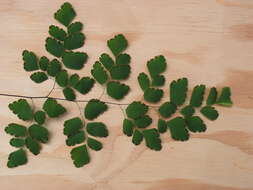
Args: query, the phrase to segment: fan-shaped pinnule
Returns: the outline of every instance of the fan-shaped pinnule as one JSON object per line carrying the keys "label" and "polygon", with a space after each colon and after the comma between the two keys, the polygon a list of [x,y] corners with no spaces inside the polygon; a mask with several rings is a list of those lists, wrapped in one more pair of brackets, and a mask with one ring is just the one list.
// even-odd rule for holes
{"label": "fan-shaped pinnule", "polygon": [[103,113],[108,109],[108,106],[103,102],[97,99],[91,99],[87,104],[85,107],[84,111],[84,115],[86,119],[91,120],[93,120]]}

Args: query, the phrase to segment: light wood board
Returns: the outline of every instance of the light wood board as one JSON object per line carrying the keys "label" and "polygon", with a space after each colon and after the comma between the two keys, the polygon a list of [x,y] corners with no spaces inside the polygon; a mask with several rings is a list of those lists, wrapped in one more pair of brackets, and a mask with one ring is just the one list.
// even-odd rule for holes
{"label": "light wood board", "polygon": [[[121,124],[124,117],[119,107],[111,105],[109,110],[97,120],[106,122],[110,132],[110,137],[103,139],[104,149],[99,152],[91,152],[91,164],[79,169],[74,167],[69,154],[71,149],[65,145],[65,137],[62,133],[64,120],[79,115],[77,104],[65,101],[60,102],[68,108],[68,113],[59,119],[48,121],[47,126],[52,135],[50,142],[44,146],[41,154],[37,156],[29,155],[29,161],[27,165],[13,169],[8,169],[6,165],[8,154],[15,149],[8,144],[10,136],[4,133],[4,127],[11,122],[20,122],[9,110],[7,105],[18,98],[0,96],[0,189],[7,190],[53,190],[57,189],[76,190],[180,190],[248,190],[253,189],[253,41],[253,2],[249,0],[70,0],[77,12],[77,19],[84,23],[84,32],[87,38],[85,46],[79,50],[89,53],[89,59],[84,69],[79,72],[82,76],[89,75],[93,64],[102,52],[109,52],[106,46],[106,40],[118,33],[123,33],[129,41],[129,47],[127,51],[132,57],[132,73],[130,79],[125,82],[131,86],[132,91],[121,103],[129,103],[134,100],[142,100],[142,93],[137,84],[138,73],[146,70],[146,61],[156,55],[165,54],[168,64],[166,75],[165,96],[162,101],[168,100],[168,89],[170,81],[182,77],[189,77],[190,90],[195,85],[203,83],[209,87],[216,86],[231,86],[233,94],[234,106],[230,108],[218,107],[220,118],[213,122],[206,121],[208,128],[207,132],[200,134],[193,134],[188,142],[177,142],[172,140],[168,134],[162,135],[163,143],[163,149],[159,152],[152,151],[146,148],[144,144],[136,147],[131,143],[131,139],[122,134]],[[29,78],[29,74],[23,70],[22,51],[26,49],[36,52],[39,56],[48,55],[44,48],[44,41],[50,24],[57,24],[52,15],[64,1],[56,0],[0,0],[0,9],[1,26],[0,35],[0,53],[1,57],[0,82],[0,93],[17,94],[31,96],[44,96],[49,92],[53,84],[52,79],[39,85],[32,82]],[[85,100],[99,97],[103,89],[97,83],[93,90],[85,96],[78,95],[78,99]],[[52,97],[62,97],[61,90],[56,88],[52,93]],[[37,99],[33,101],[38,109],[43,103],[43,99]],[[104,94],[102,101],[115,101]],[[151,111],[155,122],[158,115]]]}

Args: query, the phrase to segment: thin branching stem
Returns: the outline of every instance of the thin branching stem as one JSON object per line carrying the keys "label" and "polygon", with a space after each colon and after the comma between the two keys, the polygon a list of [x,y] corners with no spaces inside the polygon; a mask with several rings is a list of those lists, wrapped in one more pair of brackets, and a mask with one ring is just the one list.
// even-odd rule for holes
{"label": "thin branching stem", "polygon": [[[0,93],[0,96],[11,97],[23,98],[28,99],[44,99],[51,98],[57,100],[65,101],[69,101],[70,100],[68,100],[64,98],[55,97],[41,96],[30,96],[22,95],[14,94],[10,94]],[[122,106],[126,106],[130,104],[131,103],[119,103],[107,101],[102,101],[105,103],[111,105]],[[74,101],[70,101],[71,102],[89,102],[89,100],[72,100]],[[150,107],[154,108],[158,108],[160,106],[155,106],[147,105]]]}

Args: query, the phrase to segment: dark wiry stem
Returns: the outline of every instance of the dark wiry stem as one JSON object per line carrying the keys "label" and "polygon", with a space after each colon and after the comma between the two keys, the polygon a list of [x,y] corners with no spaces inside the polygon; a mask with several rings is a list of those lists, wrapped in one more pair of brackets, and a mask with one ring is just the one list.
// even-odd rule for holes
{"label": "dark wiry stem", "polygon": [[55,88],[56,81],[54,80],[53,86],[52,89],[51,89],[46,97],[49,97]]}
{"label": "dark wiry stem", "polygon": [[[45,99],[49,98],[47,94],[47,96],[29,96],[14,94],[10,94],[0,93],[0,96],[13,97],[22,98],[29,99],[33,98],[31,99]],[[129,105],[129,103],[119,103],[104,101],[105,103],[113,105]],[[50,97],[51,98],[57,100],[68,101],[70,100],[64,99],[66,98]],[[75,100],[72,102],[87,102],[90,100]]]}

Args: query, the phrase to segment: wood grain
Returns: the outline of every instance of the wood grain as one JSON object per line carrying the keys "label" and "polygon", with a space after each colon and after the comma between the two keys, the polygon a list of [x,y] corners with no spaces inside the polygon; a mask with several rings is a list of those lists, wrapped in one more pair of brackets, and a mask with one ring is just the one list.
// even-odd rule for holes
{"label": "wood grain", "polygon": [[[158,0],[154,1],[148,0],[84,0],[80,1],[71,0],[78,14],[77,19],[85,23],[84,32],[87,38],[86,45],[80,50],[89,53],[89,61],[83,70],[78,73],[82,75],[90,75],[90,69],[101,53],[108,52],[105,41],[117,33],[124,33],[131,44],[127,51],[132,57],[132,72],[131,77],[127,82],[131,87],[132,91],[121,103],[128,103],[134,100],[141,100],[142,92],[136,84],[136,78],[139,72],[145,70],[146,61],[155,55],[164,54],[168,61],[166,90],[170,81],[183,76],[190,78],[190,87],[203,82],[209,87],[216,86],[232,86],[234,105],[232,109],[220,108],[221,117],[215,122],[206,121],[208,128],[206,133],[192,135],[190,140],[186,142],[174,142],[167,134],[163,135],[163,149],[159,152],[148,150],[143,144],[137,147],[132,144],[129,138],[122,135],[121,124],[124,117],[119,107],[111,105],[109,111],[97,120],[105,121],[110,131],[110,137],[103,139],[104,149],[99,152],[91,152],[92,159],[90,164],[80,169],[74,167],[69,155],[70,148],[65,146],[65,138],[62,133],[63,123],[65,119],[79,115],[77,104],[69,102],[63,102],[69,112],[58,120],[51,120],[46,124],[52,135],[50,143],[44,146],[41,154],[37,156],[29,155],[29,164],[15,169],[8,169],[5,164],[9,153],[13,150],[8,143],[10,137],[4,133],[4,127],[10,122],[16,122],[20,121],[8,109],[8,103],[17,99],[10,97],[0,97],[0,122],[1,128],[0,139],[0,189],[52,190],[56,189],[79,190],[176,190],[248,190],[253,189],[253,89],[253,2],[249,0]],[[43,47],[49,24],[56,23],[53,19],[52,15],[64,1],[58,0],[53,1],[47,0],[0,0],[0,9],[1,26],[0,35],[1,62],[0,79],[0,93],[19,94],[31,96],[43,96],[47,94],[53,85],[53,81],[48,81],[40,85],[34,84],[29,78],[29,74],[23,71],[21,54],[24,49],[34,50],[39,56],[48,55]],[[86,96],[78,96],[78,99],[86,100],[99,97],[103,89],[98,85]],[[55,89],[51,96],[62,97],[60,89]],[[35,101],[35,106],[39,108],[44,101],[40,99]],[[104,94],[102,99],[108,101],[114,101]],[[157,114],[151,113],[156,121]],[[80,104],[83,108],[84,103]]]}

